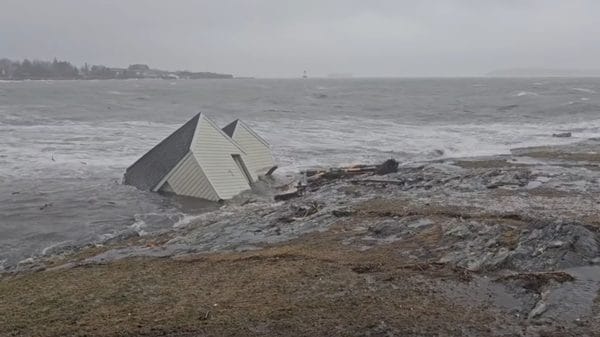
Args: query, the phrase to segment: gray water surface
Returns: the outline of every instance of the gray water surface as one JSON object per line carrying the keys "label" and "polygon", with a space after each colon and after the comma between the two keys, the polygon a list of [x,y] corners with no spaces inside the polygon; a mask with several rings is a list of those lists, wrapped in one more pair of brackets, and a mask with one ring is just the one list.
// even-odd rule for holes
{"label": "gray water surface", "polygon": [[[205,112],[222,126],[236,118],[243,119],[271,143],[282,174],[288,174],[302,168],[378,161],[392,157],[405,161],[410,161],[448,157],[506,153],[513,147],[571,142],[600,135],[600,79],[505,79],[472,78],[468,79],[407,79],[209,80],[185,81],[141,80],[0,82],[0,270],[30,256],[52,251],[53,247],[60,247],[87,242],[99,242],[124,231],[149,232],[170,227],[192,219],[194,215],[214,206],[143,192],[119,183],[125,168],[197,112]],[[552,138],[551,133],[573,131],[573,138]]]}

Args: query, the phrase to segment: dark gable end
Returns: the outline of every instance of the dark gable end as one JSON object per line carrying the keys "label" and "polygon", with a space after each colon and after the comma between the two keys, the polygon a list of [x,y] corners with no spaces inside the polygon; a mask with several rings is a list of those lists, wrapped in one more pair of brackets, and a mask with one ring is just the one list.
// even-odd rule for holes
{"label": "dark gable end", "polygon": [[236,119],[236,120],[232,122],[223,128],[222,127],[222,131],[230,137],[233,137],[233,134],[237,126],[239,119]]}
{"label": "dark gable end", "polygon": [[134,186],[142,190],[152,190],[178,163],[189,151],[198,122],[200,117],[199,113],[149,151],[126,170],[123,182],[125,184]]}

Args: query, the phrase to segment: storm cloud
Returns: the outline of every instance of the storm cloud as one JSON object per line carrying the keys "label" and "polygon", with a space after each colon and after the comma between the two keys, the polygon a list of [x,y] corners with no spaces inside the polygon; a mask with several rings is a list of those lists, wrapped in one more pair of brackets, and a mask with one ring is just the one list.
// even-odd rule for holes
{"label": "storm cloud", "polygon": [[311,76],[324,76],[330,73],[352,73],[357,76],[478,76],[495,69],[521,67],[565,68],[600,68],[600,1],[590,0],[494,0],[404,1],[310,0],[296,1],[274,0],[169,1],[131,0],[2,0],[0,7],[0,57],[50,59],[55,57],[68,60],[80,65],[84,63],[124,66],[134,63],[145,63],[161,69],[227,72],[242,76],[273,77],[297,77],[306,69]]}

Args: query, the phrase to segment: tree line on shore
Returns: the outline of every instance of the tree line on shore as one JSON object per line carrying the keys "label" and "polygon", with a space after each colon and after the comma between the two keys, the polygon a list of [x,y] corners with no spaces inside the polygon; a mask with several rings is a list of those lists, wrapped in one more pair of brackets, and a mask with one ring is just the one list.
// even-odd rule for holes
{"label": "tree line on shore", "polygon": [[171,72],[162,70],[152,69],[147,65],[143,64],[135,64],[131,65],[127,68],[119,68],[96,65],[89,66],[87,63],[83,66],[79,68],[69,62],[55,59],[53,61],[33,60],[24,59],[23,61],[15,61],[4,58],[0,60],[0,79],[5,80],[24,80],[29,79],[33,80],[88,79],[121,79],[144,78],[179,79],[222,78],[233,78],[233,76],[228,74],[221,74],[209,72],[199,72],[181,71]]}

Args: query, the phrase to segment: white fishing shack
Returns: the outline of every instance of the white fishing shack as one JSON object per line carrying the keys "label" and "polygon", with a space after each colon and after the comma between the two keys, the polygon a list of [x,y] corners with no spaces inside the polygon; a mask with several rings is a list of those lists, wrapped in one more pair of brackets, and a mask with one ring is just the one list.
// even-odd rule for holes
{"label": "white fishing shack", "polygon": [[[249,189],[262,173],[254,168],[264,165],[262,161],[258,164],[250,160],[245,149],[237,142],[203,114],[199,113],[177,130],[153,148],[127,169],[123,180],[125,184],[132,185],[142,190],[159,191],[200,198],[216,201],[229,199],[243,191]],[[265,172],[271,174],[272,169]]]}
{"label": "white fishing shack", "polygon": [[259,135],[241,120],[237,119],[222,129],[225,133],[240,145],[246,151],[245,161],[252,177],[256,180],[259,176],[270,175],[277,167],[275,164],[270,145],[266,140]]}

